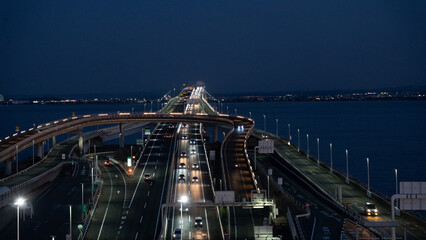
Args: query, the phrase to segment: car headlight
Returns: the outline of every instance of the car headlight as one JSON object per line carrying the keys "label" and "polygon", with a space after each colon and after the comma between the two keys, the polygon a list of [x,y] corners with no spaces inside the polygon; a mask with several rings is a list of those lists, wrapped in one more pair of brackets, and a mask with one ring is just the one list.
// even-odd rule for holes
{"label": "car headlight", "polygon": [[371,212],[371,210],[369,209],[367,209],[367,212]]}

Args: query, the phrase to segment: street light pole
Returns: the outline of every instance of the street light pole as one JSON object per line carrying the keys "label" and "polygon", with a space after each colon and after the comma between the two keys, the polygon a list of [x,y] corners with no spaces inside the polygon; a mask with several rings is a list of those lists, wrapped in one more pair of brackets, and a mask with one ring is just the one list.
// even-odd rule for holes
{"label": "street light pole", "polygon": [[370,197],[371,197],[370,184],[370,177],[369,162],[369,158],[366,158],[367,162],[367,173],[368,183],[367,196]]}
{"label": "street light pole", "polygon": [[276,119],[276,136],[278,136],[278,119]]}
{"label": "street light pole", "polygon": [[320,159],[319,143],[319,138],[317,138],[317,165],[321,164],[319,163]]}
{"label": "street light pole", "polygon": [[21,239],[20,238],[19,222],[19,210],[20,206],[22,206],[25,202],[26,201],[22,198],[18,198],[14,204],[15,205],[17,206],[17,240]]}
{"label": "street light pole", "polygon": [[84,202],[84,183],[81,183],[82,191],[82,222],[84,222],[84,208],[83,210]]}
{"label": "street light pole", "polygon": [[346,183],[349,184],[349,178],[348,171],[349,173],[348,168],[348,150],[347,149],[345,150],[346,154]]}
{"label": "street light pole", "polygon": [[70,236],[72,240],[72,205],[69,205],[69,213],[70,227],[69,226]]}
{"label": "street light pole", "polygon": [[18,164],[18,157],[19,159],[18,152],[18,145],[16,145],[16,173],[20,172],[19,171]]}
{"label": "street light pole", "polygon": [[34,138],[32,141],[32,147],[33,157],[32,155],[33,164],[34,166],[35,158],[34,141]]}
{"label": "street light pole", "polygon": [[252,113],[250,111],[249,114],[250,120],[252,117]]}
{"label": "street light pole", "polygon": [[309,158],[309,134],[305,135],[307,136],[307,158]]}
{"label": "street light pole", "polygon": [[236,116],[237,114],[237,109],[234,109],[235,113]]}
{"label": "street light pole", "polygon": [[264,119],[264,131],[266,131],[266,115],[263,115]]}
{"label": "street light pole", "polygon": [[332,150],[332,143],[330,143],[330,174],[333,174],[333,165]]}
{"label": "street light pole", "polygon": [[395,194],[398,194],[398,181],[397,174],[397,170],[395,167],[394,171],[395,169]]}
{"label": "street light pole", "polygon": [[288,124],[288,136],[289,134],[288,141],[288,145],[292,144],[291,143],[291,135],[290,128],[290,124]]}
{"label": "street light pole", "polygon": [[300,151],[300,129],[297,129],[298,135],[298,151]]}

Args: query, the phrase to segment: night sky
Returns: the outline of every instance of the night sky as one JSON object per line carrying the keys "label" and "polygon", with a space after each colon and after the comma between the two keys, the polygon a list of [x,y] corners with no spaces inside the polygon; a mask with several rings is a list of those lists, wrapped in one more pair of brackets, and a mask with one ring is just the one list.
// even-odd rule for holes
{"label": "night sky", "polygon": [[305,1],[141,1],[97,1],[32,0],[28,1],[0,1],[0,93],[6,97],[10,95],[73,94],[105,93],[120,94],[130,92],[163,92],[184,83],[193,83],[200,80],[206,82],[207,90],[213,93],[338,90],[343,89],[368,89],[426,85],[426,1],[405,0],[367,1],[325,1],[311,0]]}

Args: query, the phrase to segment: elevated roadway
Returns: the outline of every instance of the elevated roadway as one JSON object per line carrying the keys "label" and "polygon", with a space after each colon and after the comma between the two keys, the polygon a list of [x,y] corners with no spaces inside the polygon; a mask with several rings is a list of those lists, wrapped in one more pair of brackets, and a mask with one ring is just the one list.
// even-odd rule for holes
{"label": "elevated roadway", "polygon": [[[322,162],[318,165],[316,159],[311,156],[308,158],[304,152],[300,151],[293,145],[289,145],[288,142],[272,134],[256,129],[252,135],[261,140],[265,135],[269,139],[274,141],[275,147],[275,151],[283,161],[282,162],[285,166],[293,171],[299,176],[301,180],[309,183],[307,186],[310,192],[322,197],[323,201],[327,202],[330,208],[349,218],[351,218],[365,225],[377,223],[388,222],[391,220],[390,213],[390,203],[381,196],[373,192],[371,198],[367,196],[367,189],[352,178],[348,185],[344,175],[335,170],[330,174],[330,166]],[[402,212],[401,216],[396,218],[398,226],[397,229],[397,237],[403,237],[406,230],[407,239],[426,239],[426,223],[412,215]],[[374,202],[379,212],[379,216],[365,216],[363,210],[363,205],[367,202]],[[372,227],[374,231],[386,238],[390,238],[390,227]],[[340,200],[337,193],[340,186],[342,189],[342,199]],[[404,231],[404,224],[406,226]]]}

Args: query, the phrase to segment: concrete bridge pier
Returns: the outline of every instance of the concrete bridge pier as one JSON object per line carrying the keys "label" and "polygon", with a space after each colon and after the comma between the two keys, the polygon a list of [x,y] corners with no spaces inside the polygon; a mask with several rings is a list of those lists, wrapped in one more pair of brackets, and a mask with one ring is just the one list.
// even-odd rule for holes
{"label": "concrete bridge pier", "polygon": [[14,158],[15,157],[11,157],[5,161],[5,165],[4,174],[7,176],[11,175],[12,166],[12,162]]}
{"label": "concrete bridge pier", "polygon": [[41,158],[42,160],[44,152],[43,149],[43,144],[44,146],[43,142],[39,142],[38,144],[37,142],[37,157]]}
{"label": "concrete bridge pier", "polygon": [[123,123],[120,123],[119,126],[119,131],[120,129],[119,136],[119,147],[122,148],[124,147],[124,136],[123,131],[124,133],[124,127]]}
{"label": "concrete bridge pier", "polygon": [[218,140],[218,127],[217,125],[213,125],[213,142],[217,142]]}

